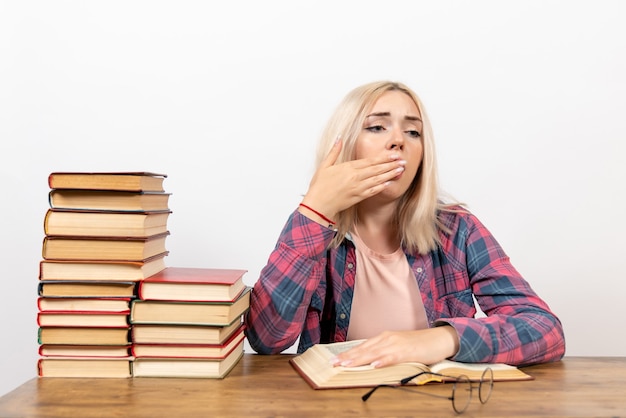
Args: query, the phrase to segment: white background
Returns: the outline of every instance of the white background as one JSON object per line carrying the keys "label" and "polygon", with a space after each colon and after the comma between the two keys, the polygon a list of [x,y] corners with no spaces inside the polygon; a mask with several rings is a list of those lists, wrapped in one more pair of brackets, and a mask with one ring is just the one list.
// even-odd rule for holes
{"label": "white background", "polygon": [[352,87],[378,79],[402,80],[419,93],[434,124],[443,189],[470,207],[496,236],[519,269],[564,322],[568,356],[626,356],[626,338],[623,331],[625,280],[626,79],[626,3],[618,1],[242,1],[21,1],[0,1],[0,218],[1,294],[0,395],[35,376],[37,355],[36,294],[48,189],[46,176],[53,171],[154,171],[169,174],[164,186],[171,194],[169,266],[245,268],[247,284],[253,285],[289,213],[296,207],[310,180],[315,145],[326,119],[340,100]]}

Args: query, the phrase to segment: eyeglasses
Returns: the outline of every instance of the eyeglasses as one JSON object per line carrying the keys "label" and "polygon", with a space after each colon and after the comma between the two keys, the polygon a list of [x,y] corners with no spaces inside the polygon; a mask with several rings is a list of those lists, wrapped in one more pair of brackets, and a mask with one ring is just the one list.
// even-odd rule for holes
{"label": "eyeglasses", "polygon": [[408,389],[406,386],[414,379],[423,375],[429,375],[441,378],[443,380],[452,382],[452,391],[450,396],[444,396],[422,391],[413,391],[411,392],[451,400],[452,406],[454,410],[457,414],[462,414],[468,407],[470,403],[474,389],[478,388],[478,396],[481,404],[485,404],[490,398],[493,387],[493,371],[486,367],[477,386],[474,385],[466,375],[451,376],[430,372],[422,372],[405,378],[400,381],[400,385],[381,384],[376,386],[361,397],[364,402],[368,400],[375,391],[382,387]]}

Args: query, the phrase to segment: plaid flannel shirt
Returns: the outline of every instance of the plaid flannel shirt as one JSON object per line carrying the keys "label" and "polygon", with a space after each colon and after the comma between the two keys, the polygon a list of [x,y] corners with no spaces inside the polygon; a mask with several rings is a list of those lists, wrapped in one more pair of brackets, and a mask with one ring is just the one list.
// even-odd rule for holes
{"label": "plaid flannel shirt", "polygon": [[[459,351],[450,359],[463,362],[481,362],[525,365],[559,360],[566,352],[562,324],[543,300],[538,297],[529,284],[515,269],[496,240],[474,215],[466,211],[440,213],[440,219],[451,233],[440,232],[441,246],[425,255],[405,253],[417,280],[430,326],[452,325],[459,335]],[[346,341],[355,281],[356,261],[354,244],[347,238],[338,248],[328,248],[335,232],[294,211],[289,218],[252,292],[250,308],[245,317],[247,337],[252,348],[260,354],[278,353],[292,346],[299,338],[298,353],[317,343]],[[474,298],[486,316],[474,317],[477,312]]]}

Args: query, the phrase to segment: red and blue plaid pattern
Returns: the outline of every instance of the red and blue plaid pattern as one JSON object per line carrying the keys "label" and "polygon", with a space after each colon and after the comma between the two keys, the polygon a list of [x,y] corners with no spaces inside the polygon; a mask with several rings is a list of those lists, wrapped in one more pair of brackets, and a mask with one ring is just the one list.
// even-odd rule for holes
{"label": "red and blue plaid pattern", "polygon": [[[514,365],[525,365],[559,360],[565,352],[565,342],[561,323],[548,306],[532,289],[527,281],[517,272],[496,240],[474,215],[465,210],[458,212],[440,212],[440,219],[451,233],[440,232],[441,246],[427,255],[406,254],[419,286],[429,322],[433,326],[448,324],[455,328],[460,338],[460,348],[452,360],[467,362],[507,363]],[[317,343],[346,341],[356,272],[355,248],[348,238],[337,249],[328,249],[335,232],[296,212],[291,214],[252,292],[250,309],[246,316],[246,334],[252,348],[260,354],[278,353],[292,346],[299,338],[298,353]],[[474,298],[487,317],[475,318],[476,310]]]}

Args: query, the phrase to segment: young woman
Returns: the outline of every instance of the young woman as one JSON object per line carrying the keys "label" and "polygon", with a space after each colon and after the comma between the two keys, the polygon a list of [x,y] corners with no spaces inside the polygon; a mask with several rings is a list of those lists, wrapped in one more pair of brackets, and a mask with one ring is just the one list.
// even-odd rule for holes
{"label": "young woman", "polygon": [[[565,345],[561,322],[512,265],[499,244],[475,216],[459,205],[443,203],[439,195],[433,135],[424,108],[416,94],[402,83],[377,82],[358,87],[348,94],[329,121],[320,141],[316,172],[300,205],[290,216],[252,292],[250,309],[245,318],[247,336],[252,348],[261,354],[278,353],[293,345],[299,339],[298,353],[317,343],[364,339],[364,343],[336,357],[335,364],[346,366],[372,364],[377,367],[408,361],[430,364],[447,358],[464,362],[504,363],[522,365],[559,360],[564,355]],[[476,316],[475,300],[485,315]]]}

